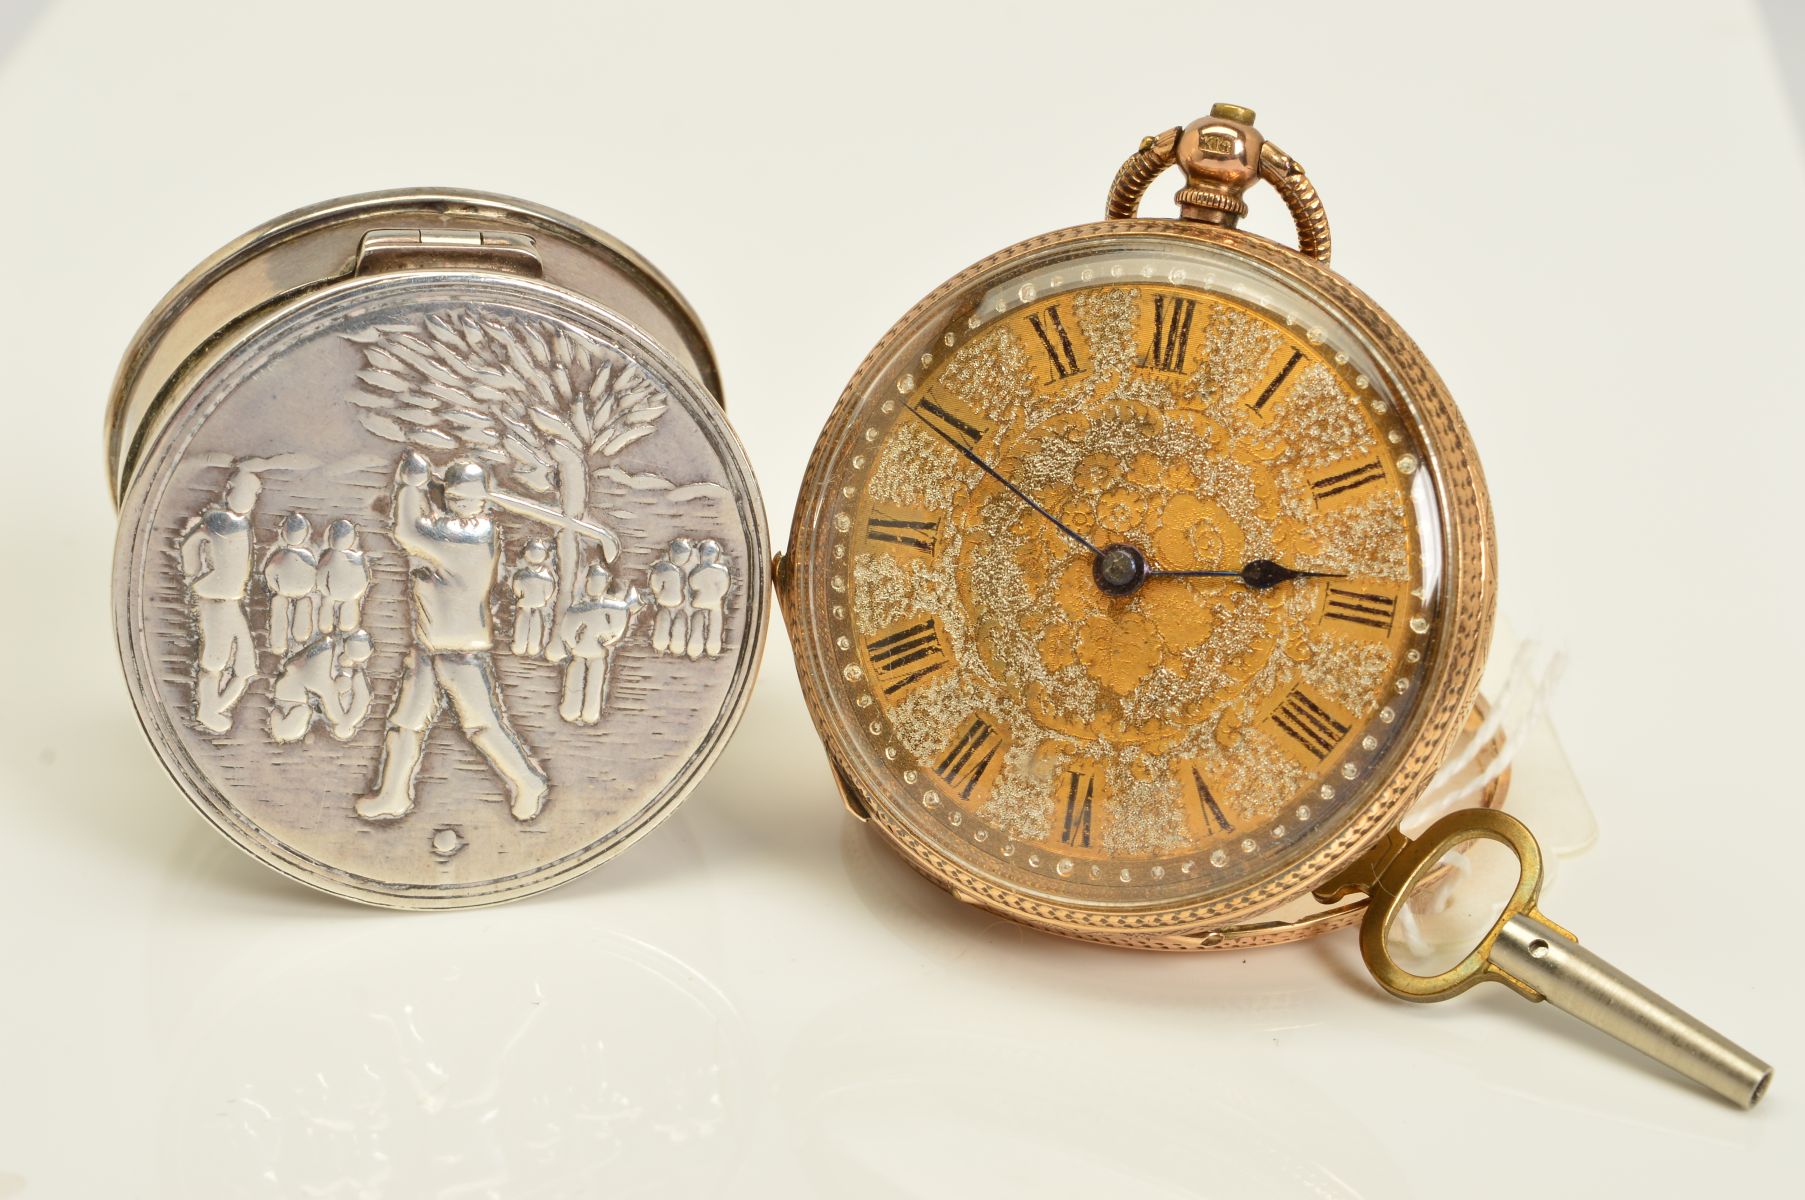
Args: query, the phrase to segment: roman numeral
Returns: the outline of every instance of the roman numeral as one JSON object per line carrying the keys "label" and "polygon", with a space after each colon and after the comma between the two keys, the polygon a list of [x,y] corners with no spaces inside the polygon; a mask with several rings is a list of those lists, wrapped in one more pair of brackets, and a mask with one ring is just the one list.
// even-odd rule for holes
{"label": "roman numeral", "polygon": [[969,800],[994,759],[1001,742],[992,726],[981,717],[974,717],[936,765],[936,773],[965,800]]}
{"label": "roman numeral", "polygon": [[1256,413],[1262,413],[1265,407],[1274,397],[1303,358],[1301,351],[1293,350],[1274,378],[1268,382],[1251,406]]}
{"label": "roman numeral", "polygon": [[1094,777],[1074,771],[1066,771],[1066,800],[1060,840],[1066,845],[1087,848],[1091,846],[1092,813],[1094,794]]}
{"label": "roman numeral", "polygon": [[1234,828],[1226,819],[1216,799],[1198,769],[1193,764],[1191,772],[1198,798],[1200,823],[1205,838],[1234,832]]}
{"label": "roman numeral", "polygon": [[866,653],[887,696],[922,680],[947,665],[945,651],[939,639],[934,618],[880,637],[867,644]]}
{"label": "roman numeral", "polygon": [[1080,372],[1082,368],[1071,338],[1062,321],[1057,305],[1053,305],[1040,312],[1029,316],[1029,323],[1037,335],[1054,372],[1047,382],[1057,382]]}
{"label": "roman numeral", "polygon": [[1312,491],[1319,505],[1327,499],[1359,489],[1384,479],[1384,472],[1379,462],[1374,459],[1312,481]]}
{"label": "roman numeral", "polygon": [[1151,345],[1145,365],[1164,372],[1183,373],[1189,334],[1196,304],[1194,300],[1155,293],[1153,300],[1153,328]]}
{"label": "roman numeral", "polygon": [[904,546],[932,554],[935,548],[938,523],[934,521],[892,516],[874,512],[867,520],[866,535],[868,539]]}
{"label": "roman numeral", "polygon": [[933,400],[923,398],[916,401],[915,410],[929,419],[938,428],[971,447],[976,445],[982,438],[986,430],[972,419],[958,415]]}
{"label": "roman numeral", "polygon": [[1384,594],[1358,590],[1331,584],[1327,587],[1323,618],[1374,629],[1389,633],[1393,627],[1396,605],[1395,598]]}
{"label": "roman numeral", "polygon": [[1294,688],[1272,712],[1270,719],[1280,731],[1318,761],[1326,758],[1349,732],[1349,726],[1333,715],[1323,703]]}

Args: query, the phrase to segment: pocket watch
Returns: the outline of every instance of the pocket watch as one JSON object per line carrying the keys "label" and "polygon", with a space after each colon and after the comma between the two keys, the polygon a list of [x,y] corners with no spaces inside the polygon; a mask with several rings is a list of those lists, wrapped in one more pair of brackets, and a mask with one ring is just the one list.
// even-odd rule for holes
{"label": "pocket watch", "polygon": [[[1157,950],[1225,949],[1289,941],[1324,925],[1272,917],[1298,901],[1370,895],[1361,943],[1380,983],[1404,999],[1437,999],[1491,978],[1533,999],[1559,996],[1578,946],[1534,912],[1539,859],[1527,829],[1494,809],[1452,814],[1411,844],[1396,828],[1468,719],[1492,629],[1496,583],[1494,528],[1479,460],[1461,417],[1425,355],[1373,301],[1328,268],[1330,234],[1322,203],[1299,163],[1262,137],[1246,108],[1218,104],[1208,117],[1144,140],[1115,175],[1103,221],[1055,231],[1008,247],[953,277],[908,312],[866,357],[830,415],[809,463],[776,579],[806,698],[845,804],[925,875],[971,905],[1068,937]],[[1450,847],[1477,838],[1502,842],[1523,859],[1522,882],[1499,923],[1459,966],[1432,978],[1410,974],[1388,954],[1385,934],[1404,897]],[[1279,193],[1297,227],[1297,251],[1237,229],[1246,190],[1263,179]],[[1138,218],[1142,193],[1170,165],[1184,169],[1176,219]],[[1498,964],[1512,945],[1560,943],[1561,982]],[[1764,1076],[1741,1061],[1711,1082],[1745,1101]]]}
{"label": "pocket watch", "polygon": [[348,197],[289,214],[240,238],[195,269],[151,314],[125,354],[107,413],[107,463],[120,518],[114,569],[115,620],[122,667],[142,724],[172,778],[221,832],[273,868],[339,896],[400,908],[460,907],[518,897],[575,877],[648,831],[694,786],[731,734],[753,684],[767,623],[768,541],[755,477],[722,409],[714,359],[698,319],[672,285],[631,249],[593,227],[532,203],[475,192],[425,188]]}

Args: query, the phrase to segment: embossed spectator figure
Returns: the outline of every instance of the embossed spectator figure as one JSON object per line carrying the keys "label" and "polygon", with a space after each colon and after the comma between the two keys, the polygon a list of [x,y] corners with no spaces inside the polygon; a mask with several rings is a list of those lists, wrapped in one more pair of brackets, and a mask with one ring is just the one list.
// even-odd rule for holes
{"label": "embossed spectator figure", "polygon": [[481,755],[507,788],[512,816],[525,823],[539,815],[548,795],[547,779],[507,722],[491,664],[493,644],[491,596],[499,569],[500,547],[493,521],[487,474],[481,465],[465,458],[453,462],[443,471],[443,507],[430,494],[431,467],[422,455],[410,450],[400,460],[393,501],[393,540],[407,554],[413,621],[413,644],[404,660],[402,680],[390,711],[375,787],[355,804],[358,814],[368,820],[398,819],[414,807],[414,783],[429,730],[448,706],[465,740]]}
{"label": "embossed spectator figure", "polygon": [[193,711],[197,724],[221,734],[231,729],[234,709],[257,672],[257,655],[246,612],[253,559],[251,517],[262,487],[257,474],[238,468],[229,479],[220,503],[200,515],[186,527],[178,543],[182,569],[190,595],[199,639]]}
{"label": "embossed spectator figure", "polygon": [[310,544],[312,531],[306,518],[297,511],[285,519],[279,544],[268,553],[263,563],[263,579],[271,596],[270,613],[269,650],[284,656],[291,647],[302,646],[311,639],[314,627],[315,592],[318,586],[318,558]]}
{"label": "embossed spectator figure", "polygon": [[319,585],[321,604],[319,627],[322,632],[349,632],[360,628],[362,604],[370,582],[365,552],[358,546],[356,526],[349,520],[340,519],[332,522],[327,533],[327,547],[319,559]]}
{"label": "embossed spectator figure", "polygon": [[722,549],[718,542],[711,539],[702,541],[697,550],[699,564],[688,573],[690,611],[687,650],[690,659],[697,659],[703,655],[718,656],[722,651],[724,605],[731,583],[729,568],[721,561]]}
{"label": "embossed spectator figure", "polygon": [[669,543],[666,556],[653,565],[648,574],[648,585],[657,606],[652,637],[653,648],[657,653],[678,654],[686,653],[689,616],[688,611],[689,595],[686,575],[693,556],[693,545],[688,539],[678,538]]}
{"label": "embossed spectator figure", "polygon": [[317,717],[325,722],[333,736],[342,741],[352,737],[369,712],[372,697],[366,666],[372,654],[372,641],[366,632],[359,630],[344,635],[330,634],[318,638],[286,657],[272,688],[271,735],[280,744],[303,740]]}
{"label": "embossed spectator figure", "polygon": [[560,620],[557,639],[550,656],[554,662],[569,656],[559,714],[573,724],[590,725],[598,723],[606,702],[606,691],[613,650],[625,637],[639,609],[647,602],[634,586],[618,593],[610,592],[610,572],[600,564],[591,565],[586,576],[584,594],[568,607]]}
{"label": "embossed spectator figure", "polygon": [[523,551],[524,563],[513,572],[511,583],[515,612],[512,651],[519,657],[537,656],[544,653],[550,640],[551,608],[557,590],[557,576],[549,564],[549,547],[544,540],[535,539],[528,542]]}

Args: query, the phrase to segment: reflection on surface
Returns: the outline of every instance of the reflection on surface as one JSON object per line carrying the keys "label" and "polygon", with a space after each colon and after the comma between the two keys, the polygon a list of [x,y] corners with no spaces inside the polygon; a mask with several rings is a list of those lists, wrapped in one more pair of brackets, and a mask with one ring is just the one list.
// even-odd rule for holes
{"label": "reflection on surface", "polygon": [[737,1011],[705,978],[672,956],[626,936],[595,932],[566,913],[540,907],[527,923],[520,909],[426,918],[369,914],[350,938],[272,930],[262,967],[212,972],[218,993],[199,995],[167,1046],[167,1091],[160,1109],[163,1184],[170,1195],[467,1197],[620,1193],[643,1187],[703,1189],[724,1178],[743,1152],[746,1081],[739,1065],[743,1036]]}
{"label": "reflection on surface", "polygon": [[[1256,1039],[1235,1044],[1200,1035],[1178,1041],[1098,1022],[1105,1014],[1074,1015],[1064,1037],[1025,1011],[1016,1026],[976,1028],[953,1013],[922,1015],[867,997],[873,1006],[836,1011],[788,1064],[782,1079],[784,1110],[818,1195],[898,1196],[927,1194],[907,1181],[919,1178],[918,1154],[938,1164],[951,1195],[1279,1196],[1334,1200],[1403,1195],[1407,1190],[1395,1165],[1372,1148],[1374,1129],[1353,1101],[1311,1094],[1306,1081],[1284,1071]],[[1365,1160],[1352,1177],[1341,1165]],[[962,1064],[956,1076],[945,1072],[949,1060]],[[1024,1010],[1037,1002],[1022,995]]]}
{"label": "reflection on surface", "polygon": [[720,994],[678,961],[626,938],[598,937],[547,959],[547,943],[474,946],[470,930],[441,926],[405,931],[426,941],[397,963],[390,937],[365,938],[331,963],[292,961],[196,1015],[187,1038],[236,1046],[232,1055],[176,1053],[162,1115],[171,1196],[180,1181],[192,1195],[451,1196],[516,1195],[539,1187],[616,1193],[635,1184],[705,1184],[726,1174],[736,1156],[735,1014]]}

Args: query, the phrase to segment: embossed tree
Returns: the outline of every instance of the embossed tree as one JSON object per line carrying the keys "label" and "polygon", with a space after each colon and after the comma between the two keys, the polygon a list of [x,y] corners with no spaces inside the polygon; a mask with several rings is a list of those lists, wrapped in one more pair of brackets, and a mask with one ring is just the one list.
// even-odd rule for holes
{"label": "embossed tree", "polygon": [[[626,447],[651,433],[666,407],[656,386],[631,361],[547,322],[481,315],[465,309],[432,314],[416,325],[387,325],[344,336],[360,345],[366,364],[357,374],[360,386],[348,396],[365,428],[387,440],[429,451],[459,451],[484,463],[495,477],[555,505],[567,517],[585,517],[591,475]],[[557,533],[558,585],[557,610],[561,613],[573,599],[580,561],[577,534],[564,528]]]}

